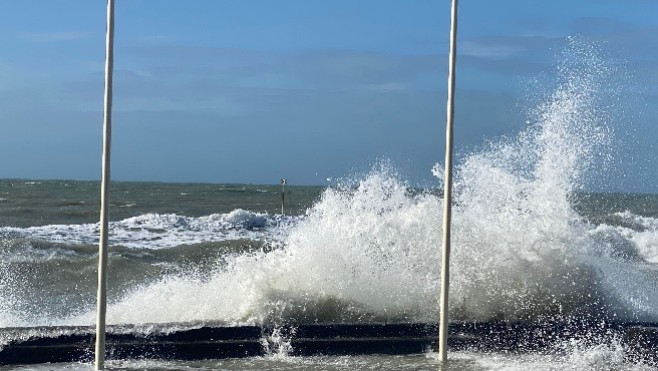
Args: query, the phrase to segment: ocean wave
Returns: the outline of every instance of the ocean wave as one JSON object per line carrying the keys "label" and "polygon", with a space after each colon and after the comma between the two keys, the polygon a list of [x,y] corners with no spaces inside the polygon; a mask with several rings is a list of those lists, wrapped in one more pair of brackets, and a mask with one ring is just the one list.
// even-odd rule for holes
{"label": "ocean wave", "polygon": [[[109,241],[111,245],[119,245],[127,247],[157,249],[208,242],[212,242],[241,239],[278,239],[283,230],[280,226],[295,223],[300,217],[263,214],[240,209],[236,209],[228,213],[196,217],[190,217],[173,214],[145,214],[110,223]],[[0,234],[7,238],[22,238],[64,244],[98,244],[99,234],[99,223],[89,223],[88,224],[52,225],[25,228],[5,227],[0,228]]]}
{"label": "ocean wave", "polygon": [[625,221],[630,224],[638,226],[637,230],[645,230],[658,231],[658,218],[643,216],[635,214],[629,211],[627,211],[614,213],[613,215]]}
{"label": "ocean wave", "polygon": [[[437,315],[440,239],[441,198],[431,193],[412,194],[404,183],[385,170],[371,172],[356,188],[327,190],[301,221],[289,226],[281,247],[270,251],[260,250],[226,257],[228,263],[204,278],[194,278],[187,275],[170,275],[154,283],[137,287],[109,308],[108,318],[111,323],[171,322],[200,320],[239,324],[313,323],[394,322],[435,322]],[[450,313],[453,320],[474,321],[506,320],[521,321],[590,318],[625,320],[656,320],[656,268],[638,248],[636,242],[620,228],[605,225],[593,226],[576,214],[567,202],[556,204],[557,199],[543,200],[516,192],[516,187],[499,188],[490,199],[499,198],[501,192],[511,192],[519,198],[507,198],[508,208],[463,200],[454,209],[452,274]],[[91,312],[73,321],[92,321]],[[149,303],[157,298],[163,304],[155,309]]]}
{"label": "ocean wave", "polygon": [[[593,47],[574,45],[565,54],[566,65],[560,67],[560,79],[555,90],[530,112],[529,126],[515,137],[492,142],[486,149],[468,155],[455,171],[450,308],[450,319],[468,321],[527,321],[584,318],[628,320],[658,320],[658,282],[651,238],[656,238],[649,220],[635,220],[646,227],[641,232],[590,224],[571,204],[571,195],[581,190],[590,168],[610,142],[608,129],[599,123],[607,121],[596,98],[609,71]],[[194,319],[222,320],[231,323],[259,323],[307,321],[330,321],[435,322],[438,314],[440,230],[443,199],[434,194],[411,192],[405,183],[385,166],[344,188],[329,188],[301,221],[286,228],[282,248],[234,256],[208,279],[200,280],[182,276],[169,276],[154,284],[141,286],[110,307],[109,318],[114,322],[149,321],[165,322]],[[154,299],[163,303],[158,309],[149,305]]]}
{"label": "ocean wave", "polygon": [[626,211],[613,214],[617,217],[626,222],[623,224],[629,227],[619,226],[614,228],[620,239],[626,243],[631,244],[642,258],[649,262],[658,264],[658,219],[652,217],[642,216]]}

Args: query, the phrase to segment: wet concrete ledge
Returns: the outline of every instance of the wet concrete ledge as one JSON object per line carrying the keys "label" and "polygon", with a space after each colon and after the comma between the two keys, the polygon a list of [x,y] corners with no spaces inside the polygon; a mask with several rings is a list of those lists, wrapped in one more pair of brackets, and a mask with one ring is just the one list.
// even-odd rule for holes
{"label": "wet concrete ledge", "polygon": [[[290,355],[417,354],[437,347],[437,324],[323,324],[287,325],[276,327],[244,326],[230,327],[208,324],[197,326],[186,324],[158,324],[134,326],[109,326],[106,341],[107,359],[155,358],[188,360],[232,358],[266,355],[266,348],[275,351],[281,345],[272,339],[284,339],[292,348]],[[629,352],[628,357],[634,360],[640,359],[655,363],[655,354],[658,349],[658,325],[629,323],[620,324],[596,322],[576,322],[564,323],[552,322],[527,324],[523,323],[490,322],[486,323],[454,323],[449,328],[449,348],[454,349],[530,351],[547,347],[559,339],[563,340],[587,334],[594,339],[597,332],[604,336],[614,333],[624,338],[628,345]],[[0,328],[0,337],[21,339],[6,345],[0,352],[0,364],[29,364],[55,362],[91,361],[94,355],[94,327],[44,327],[40,328]]]}

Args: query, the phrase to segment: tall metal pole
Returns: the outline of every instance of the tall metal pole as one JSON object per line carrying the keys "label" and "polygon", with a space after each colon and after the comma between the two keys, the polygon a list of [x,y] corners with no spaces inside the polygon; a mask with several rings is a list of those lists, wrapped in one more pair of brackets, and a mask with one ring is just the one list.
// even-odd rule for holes
{"label": "tall metal pole", "polygon": [[439,360],[443,362],[447,361],[447,340],[448,318],[449,274],[450,242],[451,211],[452,191],[452,162],[453,140],[453,127],[454,105],[455,81],[456,47],[457,27],[457,6],[458,0],[452,0],[449,61],[447,112],[444,187],[444,197],[443,232],[442,245],[440,310],[439,341]]}
{"label": "tall metal pole", "polygon": [[114,0],[107,0],[106,58],[105,71],[104,106],[103,141],[102,166],[101,191],[100,230],[99,247],[98,285],[97,300],[97,310],[95,356],[95,370],[104,370],[105,352],[106,298],[107,275],[106,271],[108,254],[107,250],[109,226],[109,203],[111,135],[112,101],[113,48],[114,36]]}

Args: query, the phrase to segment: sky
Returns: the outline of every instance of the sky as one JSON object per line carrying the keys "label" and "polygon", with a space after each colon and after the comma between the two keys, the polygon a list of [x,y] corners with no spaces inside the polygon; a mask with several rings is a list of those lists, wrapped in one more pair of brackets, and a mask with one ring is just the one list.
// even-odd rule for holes
{"label": "sky", "polygon": [[[112,153],[112,178],[116,180],[275,184],[284,176],[293,184],[317,184],[365,172],[380,162],[390,162],[403,176],[420,185],[432,184],[431,166],[443,160],[450,0],[186,0],[116,0],[115,60]],[[576,36],[599,45],[609,64],[621,67],[610,85],[619,95],[610,103],[615,139],[610,146],[613,157],[591,188],[604,190],[658,193],[658,179],[654,144],[658,139],[658,2],[653,0],[462,0],[459,5],[455,149],[459,159],[502,136],[513,136],[525,127],[532,104],[529,97],[538,90],[549,90],[567,38]],[[0,178],[61,179],[100,179],[106,2],[101,0],[1,0],[0,13]]]}

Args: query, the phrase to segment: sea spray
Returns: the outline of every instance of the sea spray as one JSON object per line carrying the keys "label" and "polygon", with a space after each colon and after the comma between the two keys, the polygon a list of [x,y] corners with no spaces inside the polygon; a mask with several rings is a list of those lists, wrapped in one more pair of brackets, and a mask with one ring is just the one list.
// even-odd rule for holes
{"label": "sea spray", "polygon": [[[491,143],[486,149],[467,156],[456,170],[450,318],[467,321],[513,320],[518,321],[608,318],[620,320],[656,319],[654,267],[637,263],[644,256],[617,229],[592,225],[573,209],[573,196],[586,182],[587,172],[610,139],[606,116],[597,100],[606,78],[605,64],[594,48],[573,39],[558,70],[558,85],[529,115],[529,126],[516,137]],[[384,322],[435,322],[438,317],[438,268],[441,198],[430,192],[414,192],[385,165],[348,186],[329,188],[300,221],[289,226],[278,249],[234,255],[206,281],[182,276],[170,276],[157,283],[141,287],[110,307],[110,322],[209,320],[237,323]],[[164,299],[165,303],[156,309],[146,303]]]}
{"label": "sea spray", "polygon": [[287,358],[293,350],[291,340],[296,334],[296,328],[290,328],[274,327],[269,334],[263,334],[261,342],[264,352],[267,356],[282,359]]}
{"label": "sea spray", "polygon": [[[170,322],[192,320],[222,321],[229,324],[246,323],[306,322],[431,321],[431,315],[425,314],[425,309],[433,306],[435,285],[438,232],[434,227],[438,219],[438,198],[427,194],[411,196],[407,187],[400,181],[380,172],[372,172],[356,189],[327,191],[320,202],[310,209],[305,219],[292,226],[282,248],[227,257],[227,264],[208,278],[201,280],[183,276],[169,276],[157,283],[138,288],[108,309],[108,318],[111,323],[136,322]],[[435,214],[434,223],[427,219]],[[156,307],[152,306],[153,301],[160,304]]]}
{"label": "sea spray", "polygon": [[[596,97],[604,69],[598,56],[588,48],[584,51],[573,44],[568,54],[575,58],[559,68],[560,81],[554,92],[530,112],[529,126],[515,138],[493,143],[484,151],[470,155],[457,169],[455,192],[453,273],[454,305],[453,318],[467,320],[489,320],[494,319],[527,320],[544,317],[601,314],[603,303],[598,281],[600,272],[586,261],[593,244],[587,234],[588,224],[573,210],[570,200],[573,191],[579,187],[593,155],[605,141],[605,132],[596,113]],[[575,67],[586,63],[592,70]]]}
{"label": "sea spray", "polygon": [[[0,272],[4,273],[0,275],[0,327],[6,327],[15,326],[21,324],[23,321],[18,318],[14,309],[15,299],[13,296],[14,292],[12,288],[13,281],[10,275],[4,274],[7,270],[7,264],[4,260],[0,260]],[[2,339],[0,339],[0,345],[3,344]]]}

